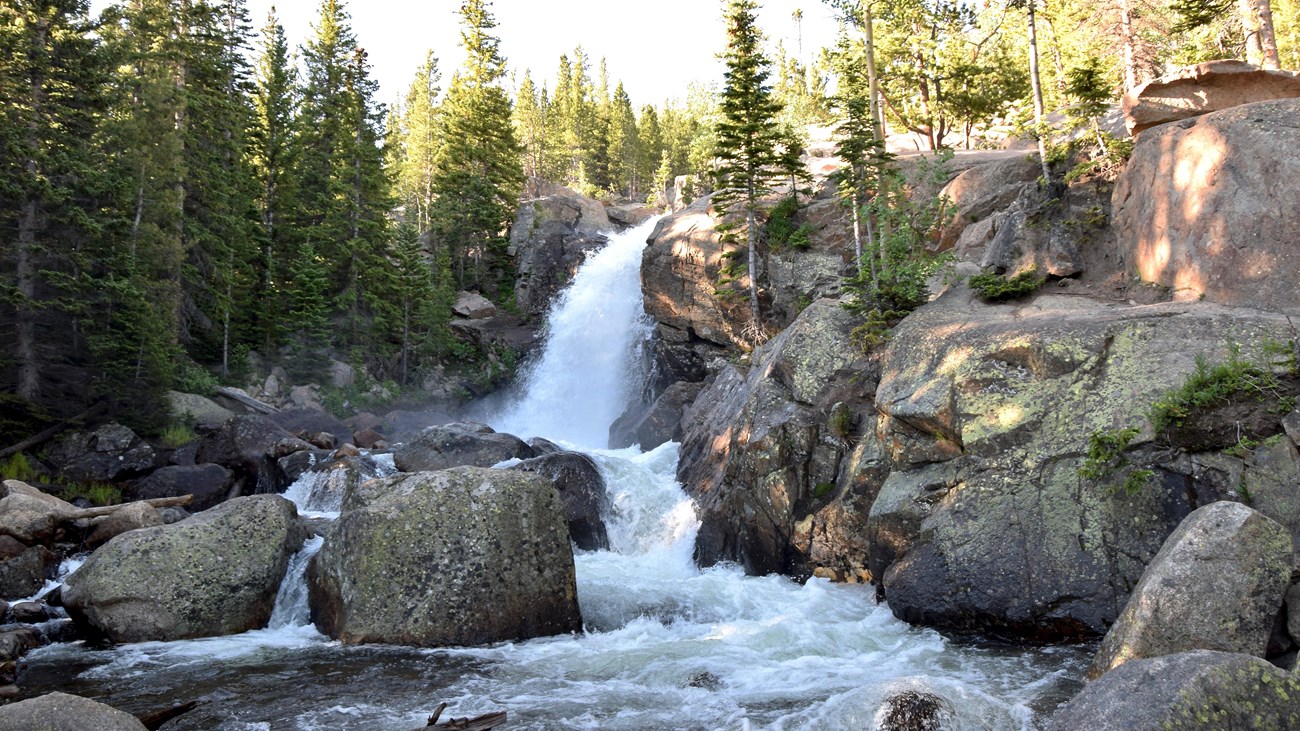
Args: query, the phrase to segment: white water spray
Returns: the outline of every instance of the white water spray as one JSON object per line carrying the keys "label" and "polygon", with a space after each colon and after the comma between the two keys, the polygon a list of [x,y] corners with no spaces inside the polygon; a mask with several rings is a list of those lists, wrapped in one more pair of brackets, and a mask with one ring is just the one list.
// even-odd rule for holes
{"label": "white water spray", "polygon": [[497,429],[525,438],[538,436],[591,448],[602,448],[608,443],[608,428],[628,404],[639,382],[637,348],[648,340],[651,324],[644,314],[640,277],[642,251],[656,219],[611,237],[610,242],[585,262],[569,287],[558,298],[549,316],[546,342],[541,357],[525,372],[525,396],[492,422]]}

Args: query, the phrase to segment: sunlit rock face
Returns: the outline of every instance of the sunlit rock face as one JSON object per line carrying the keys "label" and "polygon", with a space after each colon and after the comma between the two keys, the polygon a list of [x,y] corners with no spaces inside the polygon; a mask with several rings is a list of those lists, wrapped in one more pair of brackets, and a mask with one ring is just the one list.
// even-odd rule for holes
{"label": "sunlit rock face", "polygon": [[[979,306],[960,288],[917,311],[897,328],[882,361],[875,406],[880,415],[877,439],[892,469],[871,509],[868,525],[869,564],[895,614],[913,623],[1042,640],[1098,635],[1114,622],[1146,566],[1178,523],[1196,507],[1220,499],[1238,499],[1231,486],[1203,478],[1194,467],[1162,463],[1152,443],[1154,474],[1139,490],[1124,491],[1122,472],[1101,481],[1078,475],[1094,431],[1146,424],[1144,413],[1158,396],[1183,383],[1200,355],[1215,361],[1226,359],[1230,343],[1254,343],[1288,337],[1285,317],[1201,303],[1170,303],[1141,307],[1117,306],[1075,297],[1045,294],[1023,305]],[[1133,441],[1137,446],[1152,439],[1146,431]]]}
{"label": "sunlit rock face", "polygon": [[1294,275],[1300,268],[1300,158],[1292,152],[1300,147],[1300,99],[1283,99],[1249,104],[1149,129],[1138,137],[1132,157],[1117,182],[1113,194],[1113,224],[1118,237],[1119,256],[1143,280],[1171,288],[1176,299],[1201,300],[1300,314],[1300,288],[1296,288]]}
{"label": "sunlit rock face", "polygon": [[1238,106],[1268,100],[1300,97],[1300,75],[1288,71],[1266,70],[1238,60],[1215,60],[1182,68],[1142,85],[1125,96],[1122,102],[1125,124],[1130,134],[1136,135],[1152,127]]}

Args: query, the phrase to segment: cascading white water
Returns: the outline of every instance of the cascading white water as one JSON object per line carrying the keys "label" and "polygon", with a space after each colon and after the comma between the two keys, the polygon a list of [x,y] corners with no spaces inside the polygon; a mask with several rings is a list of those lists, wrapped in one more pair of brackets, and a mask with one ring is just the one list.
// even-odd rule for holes
{"label": "cascading white water", "polygon": [[648,339],[651,324],[644,314],[639,274],[642,250],[657,218],[624,232],[612,235],[608,244],[588,258],[576,275],[571,285],[561,294],[548,317],[546,341],[540,358],[525,371],[523,398],[491,421],[496,429],[525,438],[537,436],[591,448],[605,447],[609,427],[627,405],[638,380],[637,347]]}
{"label": "cascading white water", "polygon": [[[607,429],[635,388],[633,350],[644,335],[637,268],[646,227],[618,237],[586,263],[554,312],[544,355],[529,376],[527,395],[494,426],[502,431],[561,440],[592,454],[606,483],[613,513],[606,518],[612,550],[577,553],[575,563],[585,633],[477,648],[420,649],[344,646],[331,642],[307,623],[303,569],[321,541],[313,540],[292,561],[269,628],[237,636],[168,643],[146,643],[96,652],[57,644],[31,653],[27,682],[50,690],[80,692],[132,711],[142,698],[204,699],[201,709],[169,723],[167,728],[228,731],[353,731],[420,727],[440,701],[457,717],[506,709],[511,729],[719,729],[824,730],[881,728],[877,710],[889,695],[910,689],[933,693],[947,702],[948,730],[1035,730],[1042,716],[1071,693],[1089,656],[1086,648],[1023,650],[951,643],[934,631],[909,627],[875,602],[870,587],[839,585],[815,578],[802,585],[780,576],[749,577],[732,565],[699,570],[691,559],[698,522],[691,502],[675,479],[679,446],[671,442],[648,452],[601,449]],[[305,513],[338,510],[329,477],[307,475],[290,492]],[[85,667],[70,679],[67,667]]]}

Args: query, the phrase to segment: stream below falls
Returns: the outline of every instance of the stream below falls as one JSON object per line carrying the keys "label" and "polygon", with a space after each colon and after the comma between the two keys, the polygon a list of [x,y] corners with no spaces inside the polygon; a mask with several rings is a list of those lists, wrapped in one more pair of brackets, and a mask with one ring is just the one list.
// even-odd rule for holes
{"label": "stream below falls", "polygon": [[[914,689],[944,698],[944,729],[1036,730],[1055,707],[1075,693],[1091,653],[1079,647],[1014,648],[990,643],[958,642],[896,620],[869,587],[812,579],[803,585],[780,576],[748,577],[732,565],[699,570],[691,559],[697,523],[691,502],[675,480],[678,446],[671,442],[651,451],[593,449],[642,381],[639,351],[649,334],[640,301],[639,261],[652,222],[620,235],[588,260],[551,312],[545,350],[526,375],[520,398],[489,422],[520,437],[543,436],[592,455],[604,476],[613,508],[607,519],[612,549],[575,555],[584,633],[477,648],[423,649],[381,646],[344,646],[319,634],[308,622],[303,571],[321,539],[311,540],[291,563],[269,628],[234,636],[94,649],[75,642],[32,651],[20,681],[25,696],[56,690],[83,695],[138,714],[197,699],[201,706],[163,726],[168,731],[404,731],[421,727],[440,702],[449,703],[443,719],[507,710],[507,729],[879,729],[881,702],[894,693]],[[318,473],[310,473],[286,492],[304,514],[332,514],[339,502]],[[376,475],[391,470],[391,460],[374,459]]]}

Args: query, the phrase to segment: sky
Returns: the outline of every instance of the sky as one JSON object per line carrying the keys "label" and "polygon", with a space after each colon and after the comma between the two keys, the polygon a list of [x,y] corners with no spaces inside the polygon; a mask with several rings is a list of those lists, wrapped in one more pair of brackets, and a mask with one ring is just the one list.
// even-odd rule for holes
{"label": "sky", "polygon": [[[581,45],[592,61],[591,75],[595,81],[599,59],[606,58],[611,87],[621,80],[635,105],[656,104],[672,98],[684,99],[690,82],[722,84],[722,64],[715,56],[726,46],[721,0],[495,0],[492,5],[502,52],[510,69],[521,77],[524,68],[532,69],[534,81],[546,80],[551,89],[560,56]],[[346,4],[358,42],[368,52],[380,91],[378,101],[388,104],[400,98],[430,48],[438,58],[444,87],[464,57],[459,47],[458,0],[350,0]],[[811,59],[818,48],[832,44],[839,27],[833,12],[823,0],[760,0],[759,23],[773,48],[781,40],[790,54],[796,54],[799,43],[793,12],[800,8],[804,59]],[[273,4],[295,49],[308,38],[319,7],[319,0],[246,0],[254,29],[262,28]],[[92,0],[96,12],[109,4],[109,0]]]}

